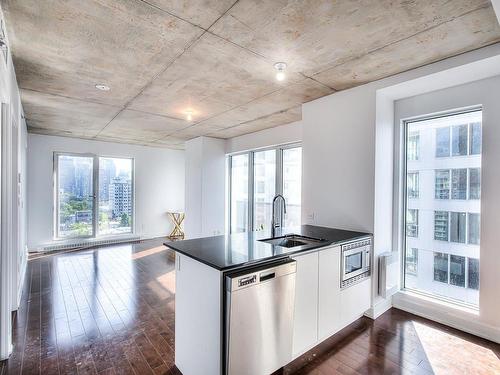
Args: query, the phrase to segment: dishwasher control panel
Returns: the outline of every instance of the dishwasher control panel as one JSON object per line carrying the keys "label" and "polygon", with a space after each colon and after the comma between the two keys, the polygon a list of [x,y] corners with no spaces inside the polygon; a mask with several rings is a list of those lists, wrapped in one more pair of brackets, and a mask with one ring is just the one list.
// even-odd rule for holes
{"label": "dishwasher control panel", "polygon": [[257,280],[257,276],[255,275],[251,275],[253,276],[243,277],[238,280],[238,286],[240,287],[252,284],[256,282]]}

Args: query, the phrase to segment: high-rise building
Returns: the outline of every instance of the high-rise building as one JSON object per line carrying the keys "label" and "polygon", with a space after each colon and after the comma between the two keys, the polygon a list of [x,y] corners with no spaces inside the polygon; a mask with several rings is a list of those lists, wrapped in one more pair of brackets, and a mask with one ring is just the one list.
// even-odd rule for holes
{"label": "high-rise building", "polygon": [[109,199],[113,218],[119,218],[124,212],[131,217],[132,213],[132,187],[131,180],[121,177],[114,177],[109,187]]}
{"label": "high-rise building", "polygon": [[99,173],[99,197],[100,203],[108,203],[110,195],[109,187],[112,182],[112,180],[116,175],[116,168],[113,159],[109,158],[100,158]]}
{"label": "high-rise building", "polygon": [[479,305],[479,262],[480,216],[481,136],[481,111],[440,118],[409,123],[406,143],[407,165],[406,183],[407,189],[406,235],[405,287],[473,305]]}

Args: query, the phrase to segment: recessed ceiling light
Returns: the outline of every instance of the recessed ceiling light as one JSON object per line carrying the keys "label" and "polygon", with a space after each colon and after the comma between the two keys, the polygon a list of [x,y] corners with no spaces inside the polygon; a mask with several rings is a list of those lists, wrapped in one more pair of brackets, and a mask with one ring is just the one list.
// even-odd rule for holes
{"label": "recessed ceiling light", "polygon": [[283,81],[285,78],[285,71],[287,67],[287,64],[283,62],[278,62],[274,64],[274,67],[277,71],[276,75],[276,79],[279,81]]}
{"label": "recessed ceiling light", "polygon": [[96,84],[95,87],[96,88],[99,90],[104,91],[109,91],[110,89],[110,87],[104,84]]}
{"label": "recessed ceiling light", "polygon": [[186,116],[186,120],[188,121],[192,121],[193,117],[193,111],[191,110],[186,110],[185,112]]}

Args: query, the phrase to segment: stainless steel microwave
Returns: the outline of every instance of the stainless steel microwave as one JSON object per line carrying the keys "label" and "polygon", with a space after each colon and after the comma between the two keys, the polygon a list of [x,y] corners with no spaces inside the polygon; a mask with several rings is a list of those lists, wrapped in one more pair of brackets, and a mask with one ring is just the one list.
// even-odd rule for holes
{"label": "stainless steel microwave", "polygon": [[362,239],[364,240],[357,241],[342,245],[341,250],[341,288],[344,288],[354,284],[366,278],[370,277],[371,263],[372,243],[371,239]]}

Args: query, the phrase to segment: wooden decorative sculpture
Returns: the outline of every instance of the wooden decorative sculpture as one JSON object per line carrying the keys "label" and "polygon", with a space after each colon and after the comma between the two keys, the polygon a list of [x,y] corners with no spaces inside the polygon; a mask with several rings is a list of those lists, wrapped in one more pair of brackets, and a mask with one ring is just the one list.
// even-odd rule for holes
{"label": "wooden decorative sculpture", "polygon": [[174,228],[168,237],[169,239],[174,240],[184,239],[184,233],[181,228],[181,225],[185,217],[185,213],[173,212],[168,212],[168,214],[171,219],[174,226]]}

